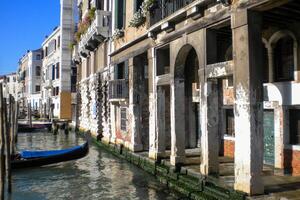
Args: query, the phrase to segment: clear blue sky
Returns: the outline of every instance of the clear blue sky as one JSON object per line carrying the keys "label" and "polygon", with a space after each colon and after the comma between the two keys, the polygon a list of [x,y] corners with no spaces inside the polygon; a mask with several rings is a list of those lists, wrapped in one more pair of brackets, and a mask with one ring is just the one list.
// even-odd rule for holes
{"label": "clear blue sky", "polygon": [[0,75],[17,71],[18,61],[27,50],[37,49],[40,48],[45,36],[50,34],[52,32],[53,28],[59,25],[60,15],[60,0],[1,0],[0,7],[0,26],[1,24],[0,33]]}

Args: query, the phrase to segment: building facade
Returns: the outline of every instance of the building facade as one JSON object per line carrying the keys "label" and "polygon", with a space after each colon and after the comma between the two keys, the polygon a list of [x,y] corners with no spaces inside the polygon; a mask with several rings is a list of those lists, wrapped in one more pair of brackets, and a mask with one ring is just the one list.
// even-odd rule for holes
{"label": "building facade", "polygon": [[76,67],[71,63],[72,51],[70,47],[73,41],[74,27],[74,0],[61,0],[61,13],[60,26],[54,29],[52,33],[45,39],[42,45],[43,53],[43,80],[42,95],[43,113],[48,116],[61,119],[65,119],[72,120],[72,112],[75,112],[76,96]]}
{"label": "building facade", "polygon": [[91,131],[94,136],[101,136],[108,140],[110,136],[109,114],[110,110],[108,98],[109,65],[110,61],[108,55],[110,51],[111,45],[110,37],[111,33],[111,5],[109,1],[97,0],[92,1],[86,0],[78,1],[79,19],[77,30],[75,37],[77,43],[74,47],[73,61],[77,63],[78,73],[78,104],[77,111],[78,115],[77,124],[79,128]]}
{"label": "building facade", "polygon": [[[123,145],[133,151],[148,151],[150,158],[157,160],[169,158],[171,165],[180,166],[186,163],[186,149],[198,149],[200,154],[199,172],[204,175],[219,174],[220,169],[219,156],[231,157],[234,161],[234,188],[252,195],[264,193],[264,186],[262,176],[263,165],[268,165],[283,173],[299,175],[300,169],[299,154],[300,150],[299,105],[299,60],[300,52],[298,46],[300,35],[299,29],[299,1],[257,0],[176,0],[172,1],[132,0],[108,1],[112,11],[111,27],[112,31],[107,67],[108,75],[100,78],[97,84],[108,78],[108,92],[109,108],[104,104],[96,104],[103,101],[103,92],[97,97],[98,87],[92,84],[97,59],[101,59],[100,55],[94,56],[99,43],[97,35],[108,38],[100,33],[90,36],[91,28],[79,39],[86,42],[84,50],[79,50],[81,56],[80,77],[85,77],[79,83],[81,99],[79,117],[79,127],[93,131],[98,135],[105,134],[106,141]],[[105,133],[93,128],[98,123],[106,124],[110,131]],[[103,115],[99,115],[100,111],[108,113],[110,120],[103,120]],[[91,4],[80,1],[83,9]],[[82,84],[88,79],[89,83]]]}
{"label": "building facade", "polygon": [[36,49],[38,50],[27,51],[27,53],[20,59],[19,64],[18,76],[19,78],[19,85],[20,87],[18,93],[18,99],[21,103],[24,108],[29,104],[30,104],[31,108],[36,111],[40,111],[41,99],[41,80],[42,58],[42,50],[40,49]]}
{"label": "building facade", "polygon": [[17,78],[18,78],[16,73],[11,73],[9,74],[0,76],[0,83],[4,84],[3,85],[3,90],[4,98],[8,98],[10,94],[11,96],[12,94],[12,98],[13,96],[15,100],[17,100],[18,94],[18,83]]}

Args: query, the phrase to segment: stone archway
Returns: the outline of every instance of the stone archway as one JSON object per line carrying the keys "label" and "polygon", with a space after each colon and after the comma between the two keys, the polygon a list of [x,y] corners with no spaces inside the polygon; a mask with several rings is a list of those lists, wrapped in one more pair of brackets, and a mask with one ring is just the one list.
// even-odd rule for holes
{"label": "stone archway", "polygon": [[198,115],[199,102],[193,101],[193,94],[196,95],[199,82],[198,73],[199,64],[198,61],[198,57],[195,48],[188,44],[182,47],[179,51],[176,57],[174,68],[174,78],[171,82],[171,140],[171,161],[173,164],[182,163],[184,162],[185,152],[185,148],[193,148],[197,146],[197,139],[199,139],[199,129],[197,121]]}

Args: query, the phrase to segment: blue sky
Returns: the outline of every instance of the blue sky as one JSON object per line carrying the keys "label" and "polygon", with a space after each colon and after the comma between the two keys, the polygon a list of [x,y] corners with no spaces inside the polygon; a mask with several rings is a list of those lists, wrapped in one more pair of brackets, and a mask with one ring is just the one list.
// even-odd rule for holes
{"label": "blue sky", "polygon": [[53,28],[59,25],[60,15],[60,0],[1,0],[0,9],[0,26],[1,24],[0,33],[0,75],[17,71],[18,61],[28,50],[39,49],[46,35],[48,35],[52,32]]}

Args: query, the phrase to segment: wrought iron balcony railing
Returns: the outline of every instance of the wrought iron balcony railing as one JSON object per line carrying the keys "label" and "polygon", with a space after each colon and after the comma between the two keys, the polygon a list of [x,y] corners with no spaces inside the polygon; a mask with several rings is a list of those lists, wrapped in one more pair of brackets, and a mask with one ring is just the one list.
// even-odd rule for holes
{"label": "wrought iron balcony railing", "polygon": [[152,8],[150,19],[150,24],[152,25],[169,16],[187,5],[191,3],[196,0],[157,0],[156,5],[154,8],[153,10]]}
{"label": "wrought iron balcony railing", "polygon": [[128,99],[129,95],[129,93],[128,80],[124,79],[116,79],[118,80],[113,80],[109,81],[109,97],[110,101],[116,101]]}

